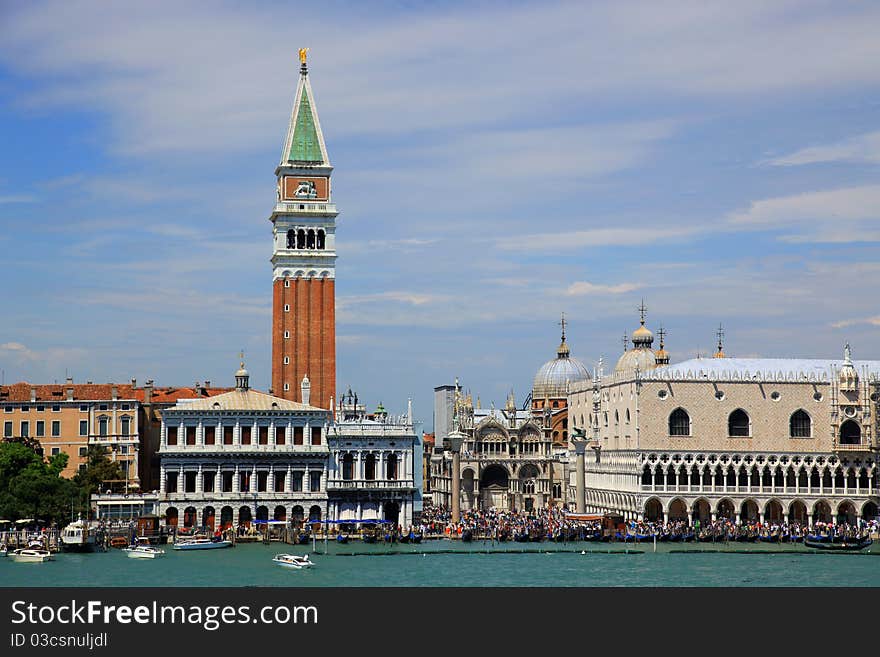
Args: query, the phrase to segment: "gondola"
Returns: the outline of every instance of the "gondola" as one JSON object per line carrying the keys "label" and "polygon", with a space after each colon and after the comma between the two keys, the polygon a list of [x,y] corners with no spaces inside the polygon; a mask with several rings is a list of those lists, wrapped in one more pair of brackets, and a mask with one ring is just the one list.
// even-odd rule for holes
{"label": "gondola", "polygon": [[829,551],[858,551],[869,547],[873,542],[870,537],[863,537],[859,538],[852,538],[834,539],[827,541],[815,541],[810,538],[805,538],[804,543],[805,547]]}

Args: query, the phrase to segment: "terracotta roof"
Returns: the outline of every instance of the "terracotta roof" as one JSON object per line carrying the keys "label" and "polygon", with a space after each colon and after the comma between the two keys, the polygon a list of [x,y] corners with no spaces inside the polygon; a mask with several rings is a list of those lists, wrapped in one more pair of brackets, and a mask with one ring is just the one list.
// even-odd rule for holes
{"label": "terracotta roof", "polygon": [[425,445],[434,446],[435,442],[435,433],[423,433],[423,441]]}
{"label": "terracotta roof", "polygon": [[[27,382],[20,382],[0,387],[0,402],[31,402],[31,387],[36,388],[36,402],[52,402],[67,401],[67,388],[73,388],[74,401],[112,400],[112,388],[117,388],[117,398],[121,400],[136,400],[143,403],[146,394],[143,387],[132,387],[130,383],[122,384],[107,383],[103,384],[31,384]],[[154,387],[152,393],[152,402],[160,404],[174,404],[180,399],[195,399],[215,396],[226,393],[235,388],[207,388],[201,387],[197,390],[192,387]]]}

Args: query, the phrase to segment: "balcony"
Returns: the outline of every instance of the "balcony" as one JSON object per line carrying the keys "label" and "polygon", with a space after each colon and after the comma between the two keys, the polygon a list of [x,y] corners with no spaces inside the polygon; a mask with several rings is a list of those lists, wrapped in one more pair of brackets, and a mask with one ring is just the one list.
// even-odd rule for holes
{"label": "balcony", "polygon": [[253,504],[255,496],[260,500],[288,499],[293,497],[318,500],[326,497],[326,491],[286,491],[230,492],[167,492],[161,497],[164,501],[177,503],[208,501],[248,504]]}
{"label": "balcony", "polygon": [[410,490],[414,489],[414,482],[411,480],[330,480],[327,483],[327,491],[338,490]]}
{"label": "balcony", "polygon": [[175,445],[163,445],[160,450],[160,456],[203,454],[207,456],[225,456],[237,454],[275,456],[311,456],[326,457],[329,453],[329,448],[326,444],[318,445],[293,445],[289,444],[281,445],[260,444],[240,445],[217,444],[213,445],[192,445],[179,444]]}
{"label": "balcony", "polygon": [[319,214],[338,214],[334,203],[319,202],[294,201],[296,202],[276,202],[274,213],[282,213],[293,212],[300,213],[305,212]]}

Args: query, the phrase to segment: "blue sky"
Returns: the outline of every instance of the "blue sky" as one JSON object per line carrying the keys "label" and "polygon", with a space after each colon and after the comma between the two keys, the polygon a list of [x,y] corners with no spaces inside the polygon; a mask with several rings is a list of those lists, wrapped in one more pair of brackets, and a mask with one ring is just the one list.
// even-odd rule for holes
{"label": "blue sky", "polygon": [[664,325],[673,362],[711,351],[719,321],[726,329],[725,351],[734,356],[839,357],[848,339],[856,358],[880,358],[877,336],[880,314],[872,284],[880,270],[880,6],[871,2],[385,3],[260,4],[108,3],[83,2],[0,5],[0,241],[6,302],[0,328],[0,365],[6,382],[62,380],[66,370],[81,382],[154,378],[158,384],[231,383],[239,349],[244,349],[255,386],[268,388],[271,302],[271,224],[274,176],[297,79],[296,48],[310,46],[311,79],[334,171],[334,199],[340,211],[337,234],[338,386],[401,413],[412,395],[417,415],[431,424],[431,389],[457,376],[485,402],[502,403],[511,387],[522,400],[538,367],[556,352],[561,311],[567,314],[572,353],[587,362],[617,360],[622,333],[638,327],[636,307],[644,297],[651,329]]}

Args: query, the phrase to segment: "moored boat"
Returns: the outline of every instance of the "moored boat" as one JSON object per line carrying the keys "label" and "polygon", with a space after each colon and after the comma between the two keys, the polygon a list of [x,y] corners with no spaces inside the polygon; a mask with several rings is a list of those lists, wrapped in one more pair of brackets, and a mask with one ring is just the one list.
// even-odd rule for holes
{"label": "moored boat", "polygon": [[825,541],[815,541],[810,538],[803,539],[805,547],[821,550],[832,551],[860,551],[870,546],[873,542],[869,536],[857,538],[837,537],[833,539]]}
{"label": "moored boat", "polygon": [[315,564],[310,559],[308,555],[303,556],[290,554],[278,554],[271,560],[275,563],[285,568],[296,569],[310,568]]}
{"label": "moored boat", "polygon": [[148,559],[153,559],[165,554],[164,550],[153,547],[145,540],[122,549],[122,551],[126,553],[129,558]]}
{"label": "moored boat", "polygon": [[10,553],[10,558],[19,563],[41,563],[55,559],[48,550],[42,548],[30,547],[17,549]]}
{"label": "moored boat", "polygon": [[94,549],[96,542],[95,529],[89,526],[81,517],[67,525],[61,532],[61,546],[64,551],[90,551]]}
{"label": "moored boat", "polygon": [[232,542],[225,540],[205,538],[193,538],[174,543],[173,550],[195,550],[216,549],[232,547]]}

